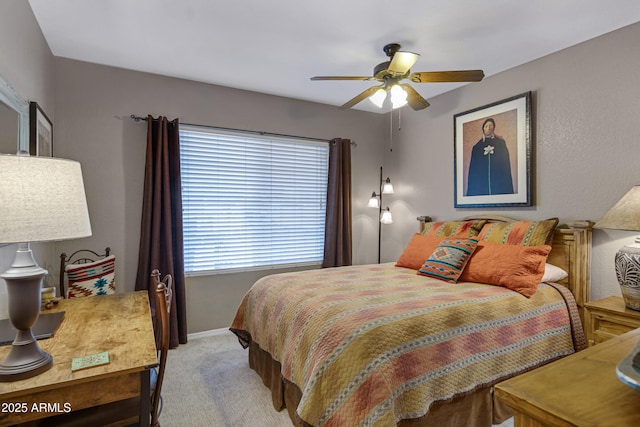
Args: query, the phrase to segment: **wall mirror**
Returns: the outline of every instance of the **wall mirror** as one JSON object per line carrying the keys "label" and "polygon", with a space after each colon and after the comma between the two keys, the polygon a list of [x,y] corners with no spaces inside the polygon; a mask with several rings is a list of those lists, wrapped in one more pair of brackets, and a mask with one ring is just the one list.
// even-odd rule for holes
{"label": "wall mirror", "polygon": [[29,151],[28,129],[29,121],[29,112],[28,103],[17,94],[10,85],[0,77],[0,154],[15,154],[19,151]]}

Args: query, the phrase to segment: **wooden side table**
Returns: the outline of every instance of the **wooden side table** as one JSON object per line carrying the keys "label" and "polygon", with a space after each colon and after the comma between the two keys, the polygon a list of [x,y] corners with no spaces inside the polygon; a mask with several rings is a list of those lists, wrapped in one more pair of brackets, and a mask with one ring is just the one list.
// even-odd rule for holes
{"label": "wooden side table", "polygon": [[[141,426],[149,426],[150,400],[150,368],[158,365],[154,335],[147,290],[136,292],[62,300],[51,312],[65,311],[63,320],[53,336],[39,342],[42,349],[53,356],[52,368],[34,377],[10,382],[0,382],[0,403],[5,403],[0,408],[0,427],[26,423],[61,414],[120,401],[140,401],[132,409],[137,412]],[[99,353],[108,350],[110,360],[108,364],[72,371],[72,358]],[[5,358],[11,346],[2,346],[0,350],[0,360]],[[50,425],[45,420],[42,425]]]}
{"label": "wooden side table", "polygon": [[601,343],[615,337],[640,327],[640,311],[633,310],[626,308],[624,301],[621,297],[615,296],[611,296],[599,300],[586,303],[585,329],[589,346]]}
{"label": "wooden side table", "polygon": [[640,393],[620,381],[616,375],[616,365],[630,353],[640,339],[640,328],[534,370],[495,385],[495,396],[515,410],[515,427],[570,426],[640,426]]}

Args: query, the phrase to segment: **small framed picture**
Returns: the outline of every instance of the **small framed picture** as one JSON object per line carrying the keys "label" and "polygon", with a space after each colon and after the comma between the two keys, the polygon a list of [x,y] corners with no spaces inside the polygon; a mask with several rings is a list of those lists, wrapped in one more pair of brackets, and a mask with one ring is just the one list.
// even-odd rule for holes
{"label": "small framed picture", "polygon": [[531,170],[531,91],[471,110],[454,115],[454,208],[473,207],[531,206],[530,178]]}
{"label": "small framed picture", "polygon": [[37,103],[32,101],[29,106],[29,112],[30,124],[29,128],[30,146],[29,150],[31,155],[49,157],[53,157],[53,127],[52,123],[44,112]]}

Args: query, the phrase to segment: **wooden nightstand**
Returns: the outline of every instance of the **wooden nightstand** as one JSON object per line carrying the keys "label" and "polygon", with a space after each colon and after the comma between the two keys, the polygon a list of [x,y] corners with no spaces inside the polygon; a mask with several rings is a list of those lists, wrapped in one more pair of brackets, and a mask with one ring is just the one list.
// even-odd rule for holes
{"label": "wooden nightstand", "polygon": [[615,337],[640,327],[640,312],[626,308],[625,304],[622,298],[617,296],[611,296],[595,301],[587,302],[585,305],[586,310],[585,325],[586,336],[589,346],[601,343]]}
{"label": "wooden nightstand", "polygon": [[515,427],[568,426],[640,426],[640,393],[620,381],[616,375],[616,365],[630,353],[640,339],[640,328],[615,338],[495,385],[495,396],[515,410]]}

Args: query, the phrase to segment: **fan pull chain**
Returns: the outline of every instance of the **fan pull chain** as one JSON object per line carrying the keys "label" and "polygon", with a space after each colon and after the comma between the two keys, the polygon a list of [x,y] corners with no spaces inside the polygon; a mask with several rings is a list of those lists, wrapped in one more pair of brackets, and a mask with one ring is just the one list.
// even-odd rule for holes
{"label": "fan pull chain", "polygon": [[[390,152],[394,151],[393,150],[393,134],[394,130],[393,125],[393,108],[390,112]],[[398,132],[402,131],[401,130],[401,108],[398,108]]]}
{"label": "fan pull chain", "polygon": [[394,151],[393,150],[393,108],[390,112],[390,152]]}

